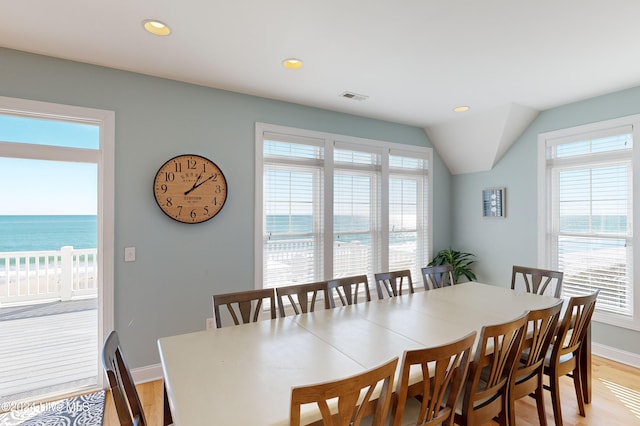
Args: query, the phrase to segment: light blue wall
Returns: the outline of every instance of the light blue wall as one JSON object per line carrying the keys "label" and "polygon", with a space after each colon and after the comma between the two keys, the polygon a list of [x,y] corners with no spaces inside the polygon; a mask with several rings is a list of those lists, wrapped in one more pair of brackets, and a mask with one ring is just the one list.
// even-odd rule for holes
{"label": "light blue wall", "polygon": [[[635,88],[578,102],[542,112],[492,170],[487,172],[453,176],[452,182],[453,242],[457,249],[476,253],[478,261],[475,270],[480,281],[506,286],[510,286],[511,268],[514,264],[536,266],[537,259],[537,136],[541,133],[640,113],[640,88]],[[599,323],[593,323],[593,342],[640,355],[640,333]],[[484,187],[506,187],[507,214],[505,219],[485,219],[481,213],[481,192]]]}
{"label": "light blue wall", "polygon": [[[125,72],[4,49],[0,49],[0,96],[12,97],[110,110],[116,113],[115,254],[115,324],[125,347],[132,368],[159,363],[156,341],[159,337],[203,329],[206,317],[211,317],[211,294],[253,288],[254,136],[255,122],[261,122],[421,146],[432,146],[423,129],[249,96]],[[180,224],[166,217],[156,205],[152,193],[152,180],[157,170],[167,159],[182,153],[200,154],[212,159],[222,168],[228,182],[229,194],[225,207],[213,220],[197,225]],[[450,240],[450,174],[435,153],[434,178],[435,215],[434,247],[447,247]],[[123,248],[136,246],[137,261],[132,263],[123,263]]]}

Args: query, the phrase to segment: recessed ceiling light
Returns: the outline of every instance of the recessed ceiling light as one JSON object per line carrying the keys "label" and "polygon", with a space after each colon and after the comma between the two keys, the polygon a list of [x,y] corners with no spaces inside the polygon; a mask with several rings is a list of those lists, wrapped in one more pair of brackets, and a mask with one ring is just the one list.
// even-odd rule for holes
{"label": "recessed ceiling light", "polygon": [[152,19],[148,19],[143,21],[143,26],[145,30],[152,34],[160,36],[166,36],[171,33],[171,29],[164,23],[160,21]]}
{"label": "recessed ceiling light", "polygon": [[294,58],[288,58],[283,61],[282,64],[285,68],[292,69],[297,69],[302,68],[303,64],[302,60]]}
{"label": "recessed ceiling light", "polygon": [[471,108],[468,106],[458,106],[452,109],[454,110],[452,111],[457,112],[465,112],[469,110]]}

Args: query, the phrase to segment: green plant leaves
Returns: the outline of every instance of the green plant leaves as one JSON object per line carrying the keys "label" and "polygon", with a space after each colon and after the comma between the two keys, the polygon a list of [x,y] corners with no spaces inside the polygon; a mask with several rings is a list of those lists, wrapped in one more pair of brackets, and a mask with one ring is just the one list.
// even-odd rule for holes
{"label": "green plant leaves", "polygon": [[475,273],[472,271],[471,266],[475,262],[474,258],[474,254],[462,252],[450,249],[443,249],[437,253],[437,254],[427,266],[452,265],[453,267],[454,280],[457,284],[459,277],[464,276],[467,280],[472,281],[476,280]]}

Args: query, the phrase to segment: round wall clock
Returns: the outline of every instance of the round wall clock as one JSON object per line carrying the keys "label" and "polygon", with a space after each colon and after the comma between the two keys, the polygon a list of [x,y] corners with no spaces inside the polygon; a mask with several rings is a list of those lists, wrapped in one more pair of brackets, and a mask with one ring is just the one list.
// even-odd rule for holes
{"label": "round wall clock", "polygon": [[182,223],[200,223],[211,219],[221,210],[225,203],[227,195],[227,182],[222,172],[214,162],[204,157],[197,155],[186,154],[177,156],[164,163],[159,169],[155,177],[153,187],[155,200],[162,211],[171,218]]}

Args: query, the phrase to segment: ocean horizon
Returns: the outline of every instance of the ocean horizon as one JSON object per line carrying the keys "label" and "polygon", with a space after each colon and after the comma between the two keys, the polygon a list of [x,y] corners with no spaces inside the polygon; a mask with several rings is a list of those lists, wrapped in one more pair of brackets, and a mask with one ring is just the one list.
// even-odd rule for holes
{"label": "ocean horizon", "polygon": [[97,248],[97,215],[0,215],[0,252],[44,251],[57,250],[64,246],[72,246],[76,249],[82,249]]}

